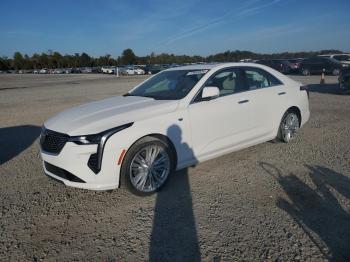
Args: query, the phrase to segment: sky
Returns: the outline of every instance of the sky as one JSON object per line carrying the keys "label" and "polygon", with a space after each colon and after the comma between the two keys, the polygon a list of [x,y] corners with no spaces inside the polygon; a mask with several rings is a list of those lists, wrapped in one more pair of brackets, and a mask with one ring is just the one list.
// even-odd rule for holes
{"label": "sky", "polygon": [[51,50],[69,54],[85,52],[93,56],[109,54],[118,57],[125,48],[132,48],[136,55],[143,56],[153,52],[157,54],[164,53],[195,55],[208,55],[231,50],[245,50],[262,53],[269,53],[289,51],[306,51],[326,49],[336,49],[350,52],[350,0],[210,0],[170,0],[105,0],[101,1],[87,0],[63,0],[57,1],[43,0],[2,0],[0,4],[0,56],[12,56],[16,50],[30,55]]}

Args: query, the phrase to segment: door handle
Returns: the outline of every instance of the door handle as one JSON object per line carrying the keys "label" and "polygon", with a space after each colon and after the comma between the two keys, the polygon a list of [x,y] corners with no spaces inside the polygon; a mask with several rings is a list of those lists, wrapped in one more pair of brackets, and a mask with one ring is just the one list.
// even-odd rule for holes
{"label": "door handle", "polygon": [[285,95],[287,93],[285,92],[279,92],[278,95]]}
{"label": "door handle", "polygon": [[237,103],[242,104],[249,102],[249,100],[242,100]]}

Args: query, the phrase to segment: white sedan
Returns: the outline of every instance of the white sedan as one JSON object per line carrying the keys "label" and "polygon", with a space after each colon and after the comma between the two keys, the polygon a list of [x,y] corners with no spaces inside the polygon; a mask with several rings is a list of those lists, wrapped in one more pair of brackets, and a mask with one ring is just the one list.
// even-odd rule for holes
{"label": "white sedan", "polygon": [[140,75],[144,75],[145,73],[145,71],[143,69],[139,68],[135,68],[134,70],[135,74]]}
{"label": "white sedan", "polygon": [[141,195],[154,193],[164,185],[170,174],[176,170],[244,148],[277,138],[287,143],[295,137],[297,130],[307,122],[310,114],[307,87],[268,67],[262,65],[245,63],[227,63],[211,65],[195,65],[172,68],[161,72],[140,84],[123,96],[112,97],[104,100],[90,103],[62,112],[44,123],[40,141],[44,170],[47,175],[69,186],[95,190],[109,190],[125,185],[133,192]]}

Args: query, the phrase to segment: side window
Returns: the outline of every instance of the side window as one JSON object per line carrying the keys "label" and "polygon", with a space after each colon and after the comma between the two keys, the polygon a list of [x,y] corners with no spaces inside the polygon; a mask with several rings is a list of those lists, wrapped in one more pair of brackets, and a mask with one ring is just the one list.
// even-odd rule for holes
{"label": "side window", "polygon": [[257,68],[248,68],[244,70],[245,72],[246,82],[249,89],[249,90],[253,90],[263,88],[279,85],[282,85],[282,82],[275,77],[269,73],[261,69]]}
{"label": "side window", "polygon": [[333,58],[339,61],[347,60],[347,56],[343,55],[334,55]]}
{"label": "side window", "polygon": [[284,84],[282,82],[272,75],[268,73],[266,74],[268,74],[268,78],[270,83],[270,86],[275,86]]}
{"label": "side window", "polygon": [[256,90],[254,89],[264,88],[269,86],[269,81],[267,77],[261,72],[258,72],[261,70],[255,69],[246,69],[245,72],[246,79],[249,90]]}
{"label": "side window", "polygon": [[318,63],[317,58],[310,58],[306,61],[307,63],[308,64],[314,64]]}
{"label": "side window", "polygon": [[224,96],[244,91],[246,91],[246,89],[243,81],[242,80],[242,75],[241,70],[237,69],[229,69],[221,71],[209,79],[205,86],[214,86],[219,88],[220,92],[220,96]]}
{"label": "side window", "polygon": [[313,63],[318,64],[328,63],[329,59],[327,58],[322,57],[318,57],[314,59],[315,62]]}

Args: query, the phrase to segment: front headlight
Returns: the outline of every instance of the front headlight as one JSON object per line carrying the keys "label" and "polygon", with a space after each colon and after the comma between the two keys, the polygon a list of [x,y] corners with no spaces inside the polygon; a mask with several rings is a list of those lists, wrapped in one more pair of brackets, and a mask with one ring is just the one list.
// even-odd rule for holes
{"label": "front headlight", "polygon": [[81,145],[95,144],[99,144],[101,140],[102,136],[98,134],[96,135],[78,136],[70,137],[69,141]]}
{"label": "front headlight", "polygon": [[131,126],[134,123],[130,123],[110,129],[97,134],[88,135],[80,136],[71,136],[69,140],[71,142],[73,142],[77,144],[82,145],[96,144],[105,143],[109,137],[115,133],[127,128]]}
{"label": "front headlight", "polygon": [[[88,165],[91,170],[96,174],[98,174],[101,169],[103,152],[107,140],[114,134],[133,125],[133,122],[104,131],[100,133],[96,134],[81,136],[73,136],[69,138],[69,142],[72,142],[79,145],[87,145],[96,144],[97,146],[97,152],[91,155],[89,159]],[[94,159],[93,160],[94,165],[90,164],[90,159]]]}

